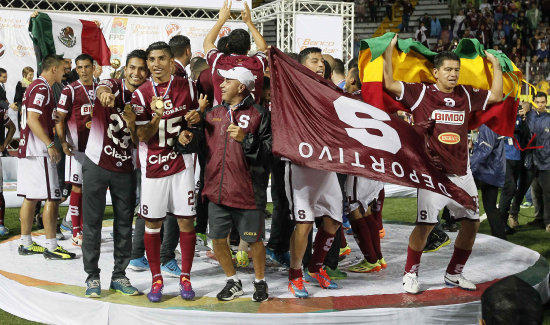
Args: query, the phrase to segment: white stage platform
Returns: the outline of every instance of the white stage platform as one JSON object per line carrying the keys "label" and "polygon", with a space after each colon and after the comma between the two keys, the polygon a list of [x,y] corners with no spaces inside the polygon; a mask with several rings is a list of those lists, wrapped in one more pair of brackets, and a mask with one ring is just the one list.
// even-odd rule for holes
{"label": "white stage platform", "polygon": [[[113,261],[109,222],[105,222],[103,233],[101,266],[103,294],[101,299],[84,298],[86,276],[83,269],[80,249],[71,245],[68,241],[61,242],[66,248],[78,254],[78,259],[71,261],[47,261],[41,256],[18,256],[16,237],[0,243],[0,308],[20,317],[44,323],[66,324],[181,324],[201,322],[207,324],[274,324],[278,323],[365,324],[374,321],[384,321],[391,324],[477,324],[481,314],[480,297],[484,290],[497,280],[516,273],[539,291],[545,302],[550,295],[548,284],[549,267],[545,260],[536,252],[487,235],[479,234],[472,254],[465,269],[465,275],[479,286],[475,292],[445,288],[443,281],[444,270],[452,253],[452,244],[437,252],[423,254],[420,272],[420,281],[425,292],[418,295],[405,294],[402,290],[401,279],[406,256],[407,240],[412,226],[385,224],[386,236],[382,241],[382,249],[389,268],[373,274],[357,274],[348,272],[348,279],[337,281],[342,288],[335,290],[323,290],[311,284],[307,286],[311,297],[307,299],[295,299],[287,292],[287,270],[274,266],[267,267],[266,276],[271,300],[263,303],[251,302],[253,274],[252,265],[244,269],[238,269],[238,275],[242,281],[246,295],[230,302],[219,303],[215,297],[224,285],[224,275],[217,262],[207,257],[204,251],[197,251],[192,271],[192,280],[197,296],[194,301],[183,301],[178,295],[178,278],[165,278],[164,300],[158,304],[149,303],[145,296],[125,297],[108,291]],[[127,276],[140,291],[148,292],[151,280],[150,272],[135,272],[128,269]],[[346,236],[353,251],[340,265],[341,269],[359,261],[360,253],[352,237]],[[43,243],[44,237],[35,233],[37,243]],[[453,241],[457,234],[450,233]]]}

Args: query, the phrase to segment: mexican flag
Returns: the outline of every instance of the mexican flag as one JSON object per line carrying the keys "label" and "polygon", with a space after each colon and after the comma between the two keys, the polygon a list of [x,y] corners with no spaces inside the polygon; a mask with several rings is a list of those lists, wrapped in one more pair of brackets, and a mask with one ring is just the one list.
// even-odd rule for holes
{"label": "mexican flag", "polygon": [[30,36],[38,50],[37,55],[38,60],[50,54],[57,54],[72,59],[83,53],[91,55],[100,65],[105,66],[110,65],[110,58],[111,54],[101,30],[93,21],[82,20],[58,15],[51,15],[44,13],[40,13],[30,20],[29,29]]}
{"label": "mexican flag", "polygon": [[[498,134],[505,136],[512,136],[514,130],[521,86],[524,81],[522,72],[515,66],[507,56],[500,52],[489,49],[488,51],[498,59],[503,71],[503,86],[504,98],[502,102],[491,105],[484,111],[470,114],[469,129],[475,129],[484,123]],[[367,103],[383,109],[388,112],[406,109],[390,95],[383,90],[383,53],[390,43],[395,33],[387,33],[382,36],[361,41],[361,48],[359,58],[359,70],[362,83],[362,96]],[[436,83],[432,73],[433,67],[433,59],[437,53],[430,50],[420,43],[411,39],[399,39],[392,56],[393,72],[394,79],[406,82],[415,82]],[[458,83],[480,89],[490,89],[493,75],[492,66],[485,57],[483,45],[476,39],[462,39],[454,51],[461,59],[461,67]]]}

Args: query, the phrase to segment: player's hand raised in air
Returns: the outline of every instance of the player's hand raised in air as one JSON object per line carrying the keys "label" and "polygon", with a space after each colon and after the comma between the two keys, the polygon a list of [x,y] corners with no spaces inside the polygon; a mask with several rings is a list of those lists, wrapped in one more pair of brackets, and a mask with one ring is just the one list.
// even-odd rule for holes
{"label": "player's hand raised in air", "polygon": [[199,123],[201,119],[201,116],[199,112],[195,110],[192,110],[187,113],[184,118],[190,125],[193,125]]}
{"label": "player's hand raised in air", "polygon": [[183,130],[180,134],[178,138],[179,143],[185,146],[191,142],[193,138],[193,133],[187,130]]}
{"label": "player's hand raised in air", "polygon": [[210,104],[208,100],[207,95],[204,94],[200,94],[198,101],[199,105],[199,108],[201,112],[204,112],[209,105]]}
{"label": "player's hand raised in air", "polygon": [[230,124],[227,130],[228,133],[229,131],[229,136],[230,136],[236,141],[240,143],[244,140],[245,133],[244,133],[243,129],[236,125],[232,124]]}
{"label": "player's hand raised in air", "polygon": [[252,23],[251,14],[250,9],[247,2],[245,1],[244,5],[244,9],[241,11],[241,15],[242,21],[246,24]]}
{"label": "player's hand raised in air", "polygon": [[105,92],[107,91],[100,93],[98,98],[102,106],[107,107],[114,107],[115,101],[115,95],[109,92]]}
{"label": "player's hand raised in air", "polygon": [[231,9],[232,1],[229,1],[229,5],[227,0],[225,0],[223,5],[219,12],[219,16],[218,20],[221,21],[226,21],[230,18],[231,14]]}

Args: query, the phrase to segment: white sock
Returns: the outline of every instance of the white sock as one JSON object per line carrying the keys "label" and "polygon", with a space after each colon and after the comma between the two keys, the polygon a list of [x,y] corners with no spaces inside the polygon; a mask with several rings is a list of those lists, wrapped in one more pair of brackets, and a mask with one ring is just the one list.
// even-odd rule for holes
{"label": "white sock", "polygon": [[21,235],[20,240],[20,245],[27,247],[31,245],[32,243],[32,236],[30,235]]}
{"label": "white sock", "polygon": [[262,282],[260,281],[265,281],[265,278],[261,278],[263,279],[255,279],[254,282],[257,283]]}
{"label": "white sock", "polygon": [[236,282],[240,281],[239,280],[236,274],[230,277],[228,277],[227,276],[226,281],[233,280]]}
{"label": "white sock", "polygon": [[48,239],[46,239],[45,244],[46,248],[50,251],[54,251],[57,247],[57,240],[54,236],[54,238]]}

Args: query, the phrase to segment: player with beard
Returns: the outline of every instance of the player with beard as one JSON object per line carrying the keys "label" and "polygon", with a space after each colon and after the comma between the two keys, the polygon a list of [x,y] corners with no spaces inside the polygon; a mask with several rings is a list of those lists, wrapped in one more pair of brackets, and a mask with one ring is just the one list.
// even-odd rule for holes
{"label": "player with beard", "polygon": [[[58,116],[59,120],[56,124],[56,132],[63,150],[66,156],[65,163],[65,182],[72,184],[69,207],[69,214],[71,215],[72,227],[72,239],[73,245],[78,246],[82,245],[82,175],[82,164],[85,158],[85,150],[91,126],[91,118],[93,103],[95,99],[95,91],[96,85],[93,81],[93,58],[87,54],[81,54],[75,59],[76,65],[76,71],[79,76],[78,80],[66,86],[63,90],[60,97],[57,108]],[[66,135],[66,128],[68,128],[68,132]]]}
{"label": "player with beard", "polygon": [[[502,71],[498,60],[486,50],[485,54],[493,69],[492,85],[489,91],[458,84],[460,68],[460,58],[452,52],[443,52],[435,56],[434,61],[433,73],[436,83],[404,83],[393,79],[392,54],[397,42],[397,34],[384,53],[384,89],[395,96],[410,111],[417,125],[428,125],[430,135],[426,141],[426,148],[428,153],[454,183],[470,194],[477,205],[478,193],[469,165],[467,139],[469,112],[484,110],[491,104],[500,102],[503,97],[503,86]],[[457,221],[461,221],[461,227],[455,242],[454,252],[444,276],[445,283],[449,286],[470,290],[476,290],[475,284],[463,277],[462,272],[471,252],[479,226],[479,209],[470,210],[448,197],[423,189],[419,189],[417,199],[417,220],[415,228],[410,235],[407,258],[403,280],[403,287],[406,292],[415,294],[421,292],[418,280],[418,272],[421,256],[429,234],[437,222],[438,212],[446,206]]]}
{"label": "player with beard", "polygon": [[[20,210],[21,230],[21,236],[18,251],[20,255],[43,254],[46,259],[75,259],[75,254],[69,252],[57,245],[56,228],[58,209],[58,202],[61,197],[55,164],[60,161],[60,152],[54,147],[53,136],[54,123],[52,115],[56,104],[51,87],[55,82],[61,82],[63,74],[62,63],[62,57],[54,55],[48,55],[42,62],[42,75],[28,86],[23,99],[22,108],[21,135],[18,152],[18,196],[25,197]],[[46,236],[46,248],[41,246],[32,241],[31,233],[33,217],[37,202],[45,199],[43,219]]]}
{"label": "player with beard", "polygon": [[[308,264],[308,271],[306,275],[306,282],[316,282],[324,289],[335,289],[339,286],[329,278],[325,269],[322,268],[323,262],[332,245],[336,232],[341,225],[343,204],[341,188],[336,173],[332,172],[314,169],[294,164],[288,160],[285,173],[285,182],[287,186],[287,194],[290,204],[291,215],[296,225],[291,237],[291,244],[289,278],[288,290],[297,297],[306,298],[308,294],[303,282],[303,275],[301,265],[307,246],[309,234],[312,230],[313,223],[317,217],[322,218],[322,225],[318,230],[313,246],[313,254]],[[324,78],[325,66],[320,49],[315,47],[302,50],[299,55],[299,62],[319,76]]]}
{"label": "player with beard", "polygon": [[[151,302],[158,302],[162,299],[163,281],[160,268],[160,247],[161,243],[160,232],[163,221],[167,214],[176,217],[180,231],[179,235],[182,258],[180,281],[180,294],[183,299],[193,299],[195,295],[191,285],[190,275],[194,254],[196,235],[194,227],[195,209],[195,189],[193,159],[191,154],[179,154],[174,149],[179,134],[183,132],[188,139],[195,138],[195,142],[188,145],[193,148],[196,143],[196,139],[189,130],[189,125],[199,123],[200,115],[196,110],[199,106],[199,96],[191,79],[170,75],[175,63],[170,46],[164,42],[155,42],[147,48],[147,65],[152,74],[151,79],[138,88],[132,97],[132,103],[137,115],[136,123],[139,142],[139,156],[141,171],[141,191],[140,216],[146,221],[144,239],[146,253],[152,276],[152,287],[147,296]],[[205,98],[201,95],[201,104]]]}
{"label": "player with beard", "polygon": [[100,297],[101,293],[99,262],[101,242],[101,231],[106,202],[106,190],[110,189],[114,216],[113,230],[114,250],[114,267],[111,278],[110,289],[126,295],[139,295],[138,290],[132,286],[125,274],[125,270],[130,260],[132,239],[132,226],[135,201],[135,183],[133,173],[134,167],[132,152],[137,141],[135,115],[130,104],[132,94],[138,86],[144,83],[149,74],[147,69],[145,51],[135,50],[128,54],[124,71],[125,79],[105,79],[98,84],[94,103],[91,127],[85,151],[86,156],[82,167],[83,177],[83,186],[82,190],[84,223],[82,249],[84,269],[88,276],[86,280],[87,288],[85,293],[87,297]]}

